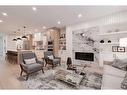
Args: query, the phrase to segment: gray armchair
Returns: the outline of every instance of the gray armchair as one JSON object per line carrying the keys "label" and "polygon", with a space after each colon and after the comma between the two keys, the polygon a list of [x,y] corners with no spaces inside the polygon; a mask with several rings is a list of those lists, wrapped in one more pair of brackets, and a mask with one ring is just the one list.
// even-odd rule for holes
{"label": "gray armchair", "polygon": [[[22,73],[25,72],[27,74],[26,79],[27,81],[29,76],[29,75],[35,72],[42,70],[43,74],[44,72],[43,68],[44,64],[42,61],[37,60],[37,58],[35,54],[36,53],[30,52],[27,53],[23,53],[22,56],[22,61],[24,61],[20,63],[21,71],[20,75],[22,76]],[[28,64],[27,64],[25,60],[31,59],[34,58],[35,58],[36,63]]]}
{"label": "gray armchair", "polygon": [[[52,68],[57,65],[59,65],[57,64],[61,65],[61,58],[59,57],[54,56],[53,52],[51,51],[47,51],[45,52],[44,53],[44,58],[46,63],[45,66],[47,66],[47,64],[53,65],[52,66]],[[53,56],[53,59],[50,59],[49,56]]]}

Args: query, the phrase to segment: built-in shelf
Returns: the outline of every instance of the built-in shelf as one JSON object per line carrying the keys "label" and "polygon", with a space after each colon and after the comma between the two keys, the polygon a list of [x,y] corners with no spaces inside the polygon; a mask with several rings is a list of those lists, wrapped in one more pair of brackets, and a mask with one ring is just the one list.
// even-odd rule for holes
{"label": "built-in shelf", "polygon": [[54,46],[52,45],[47,45],[50,46]]}
{"label": "built-in shelf", "polygon": [[100,45],[119,45],[119,43],[118,42],[115,42],[111,43],[100,43]]}
{"label": "built-in shelf", "polygon": [[66,50],[66,30],[63,28],[60,32],[59,45],[60,50]]}
{"label": "built-in shelf", "polygon": [[62,38],[58,40],[62,41],[66,41],[66,39],[64,38]]}
{"label": "built-in shelf", "polygon": [[49,51],[53,51],[53,41],[48,41],[47,51],[48,50]]}
{"label": "built-in shelf", "polygon": [[112,36],[117,35],[124,35],[122,36],[127,35],[127,31],[120,31],[118,32],[114,32],[108,33],[98,34],[98,36],[107,36],[114,35]]}
{"label": "built-in shelf", "polygon": [[53,49],[53,47],[48,47],[48,49]]}
{"label": "built-in shelf", "polygon": [[61,44],[60,46],[67,46],[65,44]]}

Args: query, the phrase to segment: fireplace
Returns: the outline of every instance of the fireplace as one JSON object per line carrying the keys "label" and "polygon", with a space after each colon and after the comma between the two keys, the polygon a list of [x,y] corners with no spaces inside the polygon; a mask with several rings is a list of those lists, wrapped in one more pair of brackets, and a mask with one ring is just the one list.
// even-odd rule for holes
{"label": "fireplace", "polygon": [[90,61],[94,61],[94,53],[86,52],[75,52],[75,59],[78,60]]}

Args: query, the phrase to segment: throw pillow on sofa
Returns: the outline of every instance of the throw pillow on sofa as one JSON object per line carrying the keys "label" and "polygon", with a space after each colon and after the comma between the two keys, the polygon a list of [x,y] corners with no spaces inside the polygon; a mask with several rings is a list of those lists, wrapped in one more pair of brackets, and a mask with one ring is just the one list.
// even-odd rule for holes
{"label": "throw pillow on sofa", "polygon": [[52,60],[55,58],[53,57],[55,56],[51,55],[47,57]]}

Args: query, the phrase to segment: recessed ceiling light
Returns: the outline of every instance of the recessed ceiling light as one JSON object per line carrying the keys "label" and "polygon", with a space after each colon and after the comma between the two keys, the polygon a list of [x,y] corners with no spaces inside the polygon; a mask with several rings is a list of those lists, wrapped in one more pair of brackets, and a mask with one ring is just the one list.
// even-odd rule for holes
{"label": "recessed ceiling light", "polygon": [[61,22],[59,21],[56,23],[61,24]]}
{"label": "recessed ceiling light", "polygon": [[0,20],[0,22],[3,22],[3,20]]}
{"label": "recessed ceiling light", "polygon": [[33,11],[36,11],[38,9],[36,7],[32,7]]}
{"label": "recessed ceiling light", "polygon": [[41,27],[44,29],[46,29],[46,26]]}
{"label": "recessed ceiling light", "polygon": [[78,14],[78,18],[81,18],[82,16],[82,14]]}
{"label": "recessed ceiling light", "polygon": [[3,16],[8,16],[7,13],[3,12],[2,13]]}

